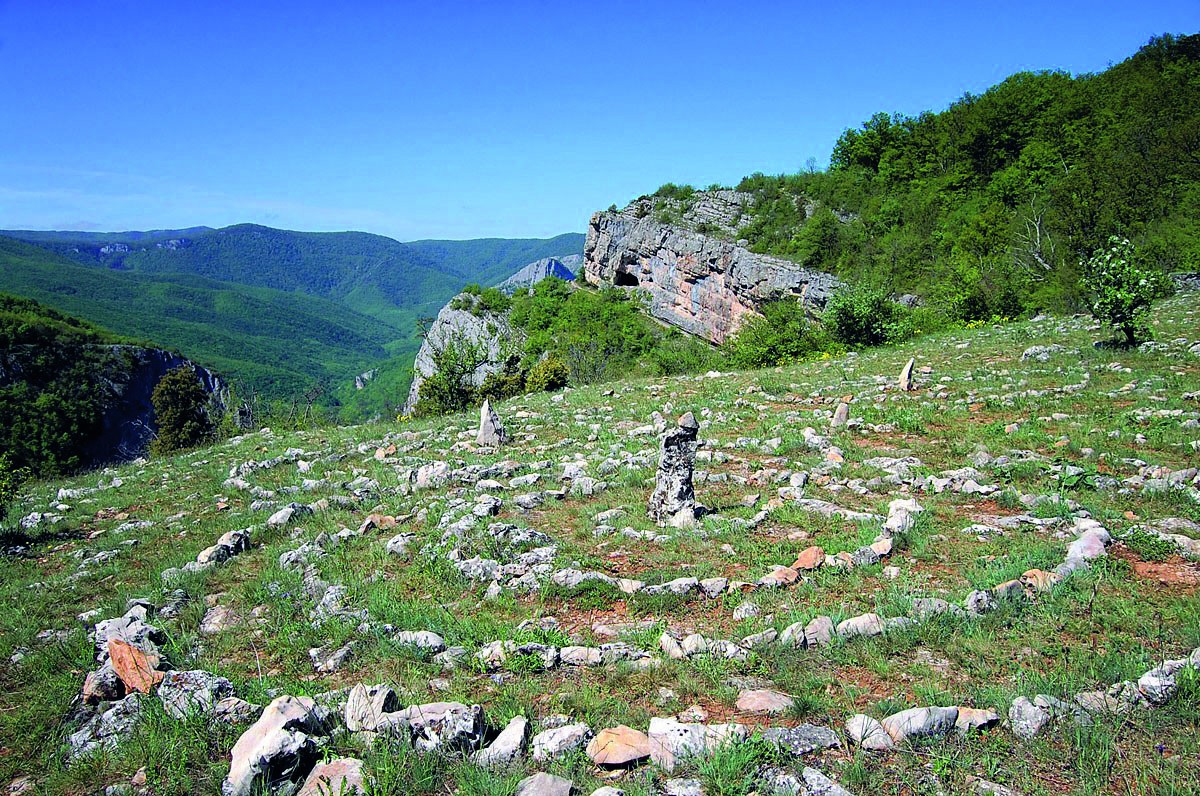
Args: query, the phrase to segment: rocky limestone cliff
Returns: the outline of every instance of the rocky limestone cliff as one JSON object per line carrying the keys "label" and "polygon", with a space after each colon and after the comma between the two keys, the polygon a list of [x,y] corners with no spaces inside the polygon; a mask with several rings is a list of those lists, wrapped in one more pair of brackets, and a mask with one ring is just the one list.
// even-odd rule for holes
{"label": "rocky limestone cliff", "polygon": [[528,288],[548,277],[554,277],[568,281],[572,281],[583,262],[583,256],[578,254],[547,258],[530,263],[502,282],[497,286],[500,290],[511,293]]}
{"label": "rocky limestone cliff", "polygon": [[95,463],[130,460],[146,453],[157,426],[150,397],[160,379],[169,371],[182,366],[193,366],[201,383],[213,402],[212,408],[218,413],[226,411],[229,398],[229,386],[215,373],[194,363],[180,355],[166,350],[126,345],[103,346],[110,352],[113,366],[102,371],[99,376],[111,398],[103,415],[102,433],[89,444],[88,449]]}
{"label": "rocky limestone cliff", "polygon": [[425,335],[415,361],[413,381],[403,410],[405,414],[412,412],[417,402],[421,384],[437,371],[437,355],[449,343],[479,346],[485,360],[475,369],[470,379],[473,385],[480,386],[488,375],[499,371],[508,357],[519,352],[524,340],[524,333],[510,324],[507,313],[495,313],[484,311],[477,307],[477,297],[462,292],[441,309]]}
{"label": "rocky limestone cliff", "polygon": [[769,301],[793,296],[818,310],[842,283],[828,273],[803,268],[790,261],[751,252],[735,238],[751,196],[733,191],[698,192],[685,201],[643,196],[623,210],[599,212],[592,216],[585,243],[583,277],[592,285],[609,284],[647,292],[652,316],[718,344],[735,332],[744,318]]}
{"label": "rocky limestone cliff", "polygon": [[[167,372],[182,365],[194,367],[206,392],[212,396],[212,409],[219,413],[226,411],[230,389],[218,375],[175,353],[161,349],[119,344],[89,344],[74,349],[78,357],[90,363],[87,372],[98,388],[102,398],[103,409],[95,431],[79,445],[86,467],[132,460],[146,453],[157,428],[151,398],[154,388]],[[39,360],[38,346],[10,346],[0,353],[0,388],[26,381],[37,392],[39,384],[54,378],[54,374],[45,372]]]}

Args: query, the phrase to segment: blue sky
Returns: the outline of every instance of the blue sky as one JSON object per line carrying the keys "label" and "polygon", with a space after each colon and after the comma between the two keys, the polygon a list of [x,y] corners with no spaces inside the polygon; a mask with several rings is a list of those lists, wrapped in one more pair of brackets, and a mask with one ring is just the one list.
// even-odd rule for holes
{"label": "blue sky", "polygon": [[665,181],[734,184],[747,173],[796,171],[812,156],[824,166],[838,134],[880,110],[911,113],[944,107],[967,91],[979,92],[1015,71],[1052,68],[1091,73],[1129,56],[1152,35],[1200,30],[1200,2],[1081,2],[929,3],[914,11],[905,3],[554,2],[174,2],[170,0],[0,0],[0,228],[127,230],[252,222],[302,230],[364,230],[400,238],[539,237],[584,229],[591,212],[653,190]]}

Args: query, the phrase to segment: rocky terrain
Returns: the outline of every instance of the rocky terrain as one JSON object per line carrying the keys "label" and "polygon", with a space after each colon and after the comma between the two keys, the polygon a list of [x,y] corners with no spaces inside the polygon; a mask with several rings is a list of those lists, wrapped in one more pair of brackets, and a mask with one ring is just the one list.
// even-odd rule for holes
{"label": "rocky terrain", "polygon": [[590,220],[584,251],[583,278],[593,285],[611,284],[645,291],[649,296],[651,313],[659,319],[719,345],[737,329],[742,319],[768,301],[795,296],[818,310],[841,283],[832,275],[803,268],[790,261],[749,251],[737,237],[738,227],[752,196],[727,190],[696,193],[685,201],[669,198],[643,197],[621,210],[595,213]]}
{"label": "rocky terrain", "polygon": [[590,794],[1184,794],[1200,779],[1200,563],[1200,306],[1186,293],[1155,308],[1155,341],[1127,351],[1092,346],[1105,332],[1084,318],[1050,318],[926,337],[902,346],[773,370],[634,381],[518,397],[466,416],[285,434],[263,429],[204,450],[31,488],[14,509],[28,538],[12,542],[0,562],[0,593],[13,610],[0,615],[0,773],[14,793],[219,793]]}
{"label": "rocky terrain", "polygon": [[582,255],[576,254],[559,257],[546,258],[529,264],[502,282],[498,286],[501,290],[510,293],[531,287],[545,278],[554,277],[568,281],[572,281],[583,260]]}

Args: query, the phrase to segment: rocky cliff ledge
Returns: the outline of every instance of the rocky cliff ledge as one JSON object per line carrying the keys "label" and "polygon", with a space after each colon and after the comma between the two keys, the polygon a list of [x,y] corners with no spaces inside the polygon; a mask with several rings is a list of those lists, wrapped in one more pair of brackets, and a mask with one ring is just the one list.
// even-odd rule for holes
{"label": "rocky cliff ledge", "polygon": [[77,418],[80,437],[74,444],[82,466],[90,467],[131,460],[146,453],[157,428],[151,397],[154,388],[167,372],[181,366],[193,367],[211,400],[210,409],[216,413],[226,412],[230,389],[219,376],[176,353],[156,348],[119,344],[83,344],[47,353],[47,345],[13,345],[0,349],[0,389],[16,385],[27,388],[34,397],[49,385],[65,377],[60,365],[64,358],[84,365],[69,378],[82,378],[91,384],[77,385],[98,397],[97,414]]}
{"label": "rocky cliff ledge", "polygon": [[102,418],[100,434],[89,443],[87,450],[95,464],[131,460],[146,453],[157,427],[151,397],[153,390],[168,371],[185,366],[194,368],[203,387],[210,396],[212,410],[219,413],[226,411],[229,394],[228,385],[216,374],[175,353],[161,349],[127,345],[97,346],[100,352],[107,351],[109,364],[98,371],[97,376],[108,398]]}
{"label": "rocky cliff ledge", "polygon": [[479,351],[478,366],[474,368],[469,380],[476,387],[481,386],[487,376],[500,370],[509,356],[518,352],[524,342],[524,333],[510,325],[507,313],[495,313],[484,311],[477,306],[476,296],[462,292],[441,309],[425,335],[415,360],[413,380],[403,413],[411,413],[416,405],[422,383],[438,371],[437,357],[449,344],[474,347]]}
{"label": "rocky cliff ledge", "polygon": [[718,344],[735,332],[746,315],[756,312],[764,303],[791,296],[819,310],[841,282],[828,273],[806,269],[790,261],[751,252],[736,241],[737,229],[752,196],[732,191],[697,192],[686,200],[644,196],[621,211],[598,212],[591,218],[585,244],[583,278],[592,285],[610,284],[645,291],[649,296],[651,313],[659,319]]}

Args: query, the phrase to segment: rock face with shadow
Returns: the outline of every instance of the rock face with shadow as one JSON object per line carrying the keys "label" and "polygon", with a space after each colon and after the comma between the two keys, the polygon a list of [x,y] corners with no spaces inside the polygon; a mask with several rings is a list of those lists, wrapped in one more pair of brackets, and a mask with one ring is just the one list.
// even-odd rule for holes
{"label": "rock face with shadow", "polygon": [[842,283],[829,273],[804,268],[790,261],[752,252],[736,236],[752,197],[748,194],[725,190],[696,192],[685,201],[645,196],[620,211],[597,212],[590,220],[584,251],[583,278],[592,285],[612,285],[643,291],[648,294],[652,316],[719,345],[735,332],[745,318],[770,301],[793,297],[818,310]]}
{"label": "rock face with shadow", "polygon": [[72,367],[69,378],[86,380],[88,384],[79,386],[98,395],[100,410],[96,417],[81,418],[78,426],[80,465],[85,468],[132,460],[146,453],[157,429],[151,398],[154,388],[167,372],[179,367],[192,367],[210,399],[210,412],[224,414],[230,397],[228,385],[215,373],[176,353],[162,349],[126,344],[65,344],[49,357],[43,347],[34,345],[12,345],[0,350],[0,388],[17,387],[28,390],[35,396],[49,385],[63,380],[67,361]]}

